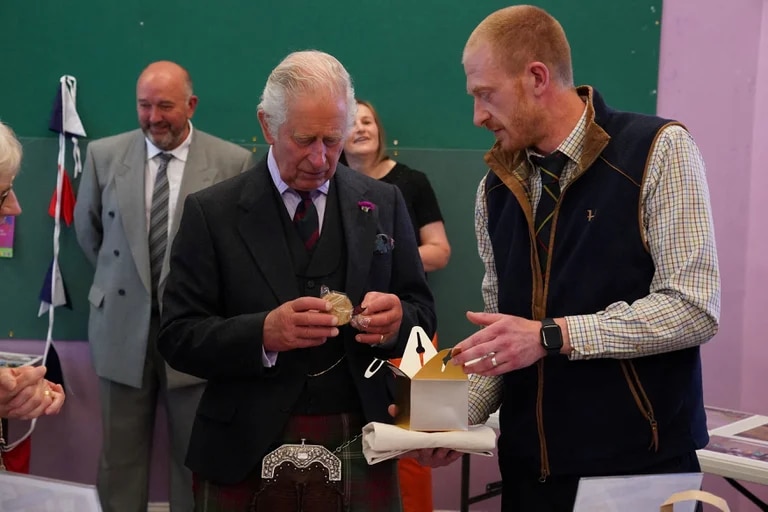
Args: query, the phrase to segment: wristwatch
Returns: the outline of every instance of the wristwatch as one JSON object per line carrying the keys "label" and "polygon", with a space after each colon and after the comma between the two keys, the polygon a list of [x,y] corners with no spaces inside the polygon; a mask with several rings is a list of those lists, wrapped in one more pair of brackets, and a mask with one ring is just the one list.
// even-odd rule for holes
{"label": "wristwatch", "polygon": [[563,340],[560,326],[551,318],[544,318],[542,321],[542,326],[540,332],[541,343],[547,352],[547,356],[555,356],[559,355],[563,345]]}

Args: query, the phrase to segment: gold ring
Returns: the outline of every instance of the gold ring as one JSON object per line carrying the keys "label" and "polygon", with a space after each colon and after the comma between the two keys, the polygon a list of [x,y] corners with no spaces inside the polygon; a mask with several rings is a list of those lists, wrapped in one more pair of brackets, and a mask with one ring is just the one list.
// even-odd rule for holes
{"label": "gold ring", "polygon": [[43,392],[44,396],[49,397],[51,396],[51,391],[47,389]]}

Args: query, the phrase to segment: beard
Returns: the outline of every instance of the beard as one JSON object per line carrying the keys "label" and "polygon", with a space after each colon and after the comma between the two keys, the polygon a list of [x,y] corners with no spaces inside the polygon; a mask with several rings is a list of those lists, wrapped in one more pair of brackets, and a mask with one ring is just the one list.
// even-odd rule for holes
{"label": "beard", "polygon": [[538,110],[531,104],[524,104],[519,106],[514,115],[509,118],[503,126],[503,137],[498,140],[505,151],[512,153],[524,150],[528,148],[534,147],[547,136],[546,129],[547,124],[544,113]]}
{"label": "beard", "polygon": [[174,127],[167,123],[159,123],[154,126],[166,128],[165,133],[157,134],[151,132],[152,125],[148,124],[142,126],[142,130],[145,136],[158,148],[162,150],[167,151],[174,149],[181,143],[181,136],[183,132],[175,129]]}

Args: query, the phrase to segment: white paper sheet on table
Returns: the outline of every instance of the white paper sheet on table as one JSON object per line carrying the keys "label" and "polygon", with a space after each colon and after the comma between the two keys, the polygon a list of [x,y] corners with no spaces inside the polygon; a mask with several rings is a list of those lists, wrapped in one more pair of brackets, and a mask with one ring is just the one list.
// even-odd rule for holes
{"label": "white paper sheet on table", "polygon": [[70,511],[77,512],[102,512],[95,486],[68,482],[3,471],[0,474],[0,510],[6,512]]}
{"label": "white paper sheet on table", "polygon": [[422,432],[409,430],[385,423],[372,422],[363,427],[363,453],[369,464],[373,464],[396,457],[411,450],[427,448],[449,448],[460,452],[488,456],[492,456],[496,443],[496,432],[490,427],[483,425],[473,425],[466,431],[432,432]]}

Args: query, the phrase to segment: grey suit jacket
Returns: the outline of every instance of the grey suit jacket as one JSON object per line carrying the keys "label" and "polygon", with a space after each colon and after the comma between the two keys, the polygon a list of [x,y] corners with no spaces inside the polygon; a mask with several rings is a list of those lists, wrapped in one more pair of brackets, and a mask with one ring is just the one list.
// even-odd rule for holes
{"label": "grey suit jacket", "polygon": [[[151,281],[145,207],[145,177],[146,145],[143,133],[139,129],[91,142],[88,147],[75,209],[75,229],[80,246],[95,268],[94,280],[89,292],[90,311],[88,333],[93,363],[98,376],[137,388],[141,387],[149,330],[151,310]],[[251,164],[250,154],[246,149],[194,129],[170,232],[168,248],[177,230],[186,195],[248,170]],[[168,387],[177,387],[202,381],[167,367]],[[159,286],[161,294],[168,272],[168,254],[166,254]]]}

